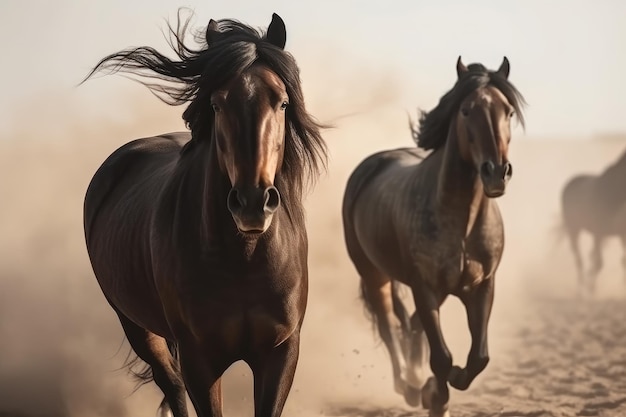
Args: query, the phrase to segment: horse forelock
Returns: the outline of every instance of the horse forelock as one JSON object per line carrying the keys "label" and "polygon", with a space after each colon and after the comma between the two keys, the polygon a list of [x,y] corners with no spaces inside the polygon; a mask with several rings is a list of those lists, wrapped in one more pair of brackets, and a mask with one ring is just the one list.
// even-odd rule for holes
{"label": "horse forelock", "polygon": [[493,86],[502,93],[513,107],[521,124],[525,125],[523,110],[525,103],[523,96],[512,83],[495,71],[488,70],[481,64],[470,64],[468,67],[469,71],[457,80],[452,89],[442,96],[437,106],[430,111],[421,111],[417,127],[411,126],[412,135],[418,147],[427,150],[435,150],[445,145],[450,126],[463,100],[470,94],[478,89]]}
{"label": "horse forelock", "polygon": [[299,201],[306,184],[312,183],[326,166],[327,150],[320,131],[324,126],[317,122],[306,110],[297,63],[290,53],[274,45],[268,40],[265,32],[251,27],[233,19],[217,20],[218,33],[207,42],[205,30],[196,31],[194,36],[197,46],[186,45],[190,15],[185,21],[179,14],[176,26],[168,25],[170,37],[169,43],[176,56],[173,60],[149,46],[124,50],[110,55],[101,60],[87,78],[99,71],[120,72],[135,76],[135,80],[141,82],[163,101],[171,105],[188,104],[182,116],[192,134],[191,142],[183,148],[184,153],[193,152],[195,142],[213,140],[214,119],[210,101],[211,94],[255,64],[263,65],[276,74],[284,83],[289,97],[289,106],[286,112],[287,124],[284,156],[279,181],[285,184],[281,192],[291,194],[293,201]]}

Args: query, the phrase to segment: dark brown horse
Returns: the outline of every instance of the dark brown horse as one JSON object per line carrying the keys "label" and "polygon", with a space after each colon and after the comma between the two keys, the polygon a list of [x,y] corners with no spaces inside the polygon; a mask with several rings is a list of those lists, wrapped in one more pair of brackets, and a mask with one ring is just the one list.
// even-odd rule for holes
{"label": "dark brown horse", "polygon": [[[495,276],[504,246],[503,224],[495,199],[503,194],[513,171],[507,153],[511,136],[510,123],[515,113],[523,124],[521,109],[524,99],[508,80],[509,63],[506,57],[498,71],[490,71],[480,64],[464,65],[459,57],[457,64],[458,81],[431,112],[421,114],[419,132],[412,127],[414,138],[421,149],[433,151],[423,160],[417,148],[396,149],[371,155],[358,166],[349,179],[343,202],[343,223],[348,252],[361,278],[362,299],[376,324],[391,357],[395,389],[410,405],[419,406],[421,396],[423,406],[430,409],[430,416],[447,416],[449,394],[448,385],[464,391],[488,363],[487,327],[494,295]],[[472,343],[465,369],[454,365],[440,327],[439,308],[450,293],[459,297],[466,307]],[[411,288],[417,311],[409,316],[399,296],[397,282],[404,283]],[[434,375],[426,381],[423,366],[430,347],[430,366]]]}
{"label": "dark brown horse", "polygon": [[265,35],[235,20],[210,21],[197,50],[184,45],[185,24],[172,31],[172,46],[179,57],[173,61],[149,47],[127,50],[105,57],[94,70],[120,70],[170,82],[146,84],[172,104],[189,103],[183,116],[192,133],[173,133],[133,141],[116,150],[98,169],[87,190],[84,208],[84,223],[87,246],[93,269],[104,295],[117,314],[133,351],[150,366],[142,376],[153,379],[165,395],[159,412],[177,417],[188,417],[185,399],[186,390],[199,417],[222,416],[221,375],[234,361],[244,360],[254,373],[255,417],[280,417],[294,377],[299,352],[300,332],[308,299],[307,236],[301,199],[308,179],[314,179],[325,163],[325,147],[317,122],[306,112],[296,61],[283,49],[286,41],[285,25],[275,13]]}
{"label": "dark brown horse", "polygon": [[[624,249],[624,255],[622,261],[626,280],[626,189],[624,185],[626,178],[626,151],[619,159],[598,175],[584,174],[575,176],[567,182],[562,192],[561,201],[563,221],[562,225],[569,240],[574,257],[577,271],[580,295],[584,295],[586,290],[591,293],[595,292],[596,279],[603,266],[602,248],[606,240],[614,235],[621,238]],[[585,272],[579,244],[579,238],[582,231],[588,232],[593,240],[591,252],[589,269]]]}

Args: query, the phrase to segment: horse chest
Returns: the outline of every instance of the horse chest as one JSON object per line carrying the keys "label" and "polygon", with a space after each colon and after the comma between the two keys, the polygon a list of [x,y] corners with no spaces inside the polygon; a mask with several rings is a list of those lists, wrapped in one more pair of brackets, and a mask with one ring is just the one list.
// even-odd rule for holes
{"label": "horse chest", "polygon": [[422,263],[429,266],[429,276],[433,277],[431,284],[438,288],[443,283],[446,292],[451,293],[470,290],[494,275],[502,255],[504,239],[502,233],[501,222],[497,216],[487,222],[484,217],[474,224],[465,237],[465,228],[454,224],[439,223],[435,233],[439,236],[457,236],[457,238],[442,238],[434,239],[435,244],[426,245],[426,241],[420,242],[422,248],[426,248]]}
{"label": "horse chest", "polygon": [[460,291],[466,291],[477,286],[485,279],[493,275],[499,259],[499,253],[485,252],[482,248],[470,247],[459,244],[459,246],[439,245],[433,245],[430,249],[418,255],[415,261],[420,271],[420,276],[433,288],[438,288],[447,293],[454,293]]}
{"label": "horse chest", "polygon": [[217,274],[207,277],[203,284],[186,293],[185,299],[189,300],[181,324],[199,341],[210,341],[214,345],[218,344],[221,350],[243,355],[249,349],[261,346],[272,347],[281,343],[291,335],[300,323],[306,300],[306,288],[299,276],[274,276],[262,273],[240,276],[229,274]]}

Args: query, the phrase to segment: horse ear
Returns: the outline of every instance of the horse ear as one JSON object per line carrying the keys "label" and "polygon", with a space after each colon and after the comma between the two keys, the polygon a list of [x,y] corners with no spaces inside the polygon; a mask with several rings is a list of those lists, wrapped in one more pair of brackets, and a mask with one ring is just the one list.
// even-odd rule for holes
{"label": "horse ear", "polygon": [[206,32],[206,40],[209,46],[210,45],[216,40],[219,33],[218,23],[214,20],[210,19]]}
{"label": "horse ear", "polygon": [[273,12],[271,22],[268,27],[267,31],[266,38],[270,43],[280,48],[280,49],[284,49],[286,42],[286,28],[284,22],[281,17],[277,14]]}
{"label": "horse ear", "polygon": [[462,59],[461,56],[459,56],[457,62],[456,69],[458,78],[461,78],[464,74],[468,72],[468,68],[462,63]]}
{"label": "horse ear", "polygon": [[509,74],[510,70],[510,64],[507,57],[505,56],[501,65],[497,72],[498,74],[506,79],[508,79]]}

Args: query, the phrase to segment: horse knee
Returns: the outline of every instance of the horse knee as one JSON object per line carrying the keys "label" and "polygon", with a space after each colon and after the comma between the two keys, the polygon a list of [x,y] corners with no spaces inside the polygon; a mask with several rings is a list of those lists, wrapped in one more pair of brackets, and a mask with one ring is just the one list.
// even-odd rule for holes
{"label": "horse knee", "polygon": [[439,353],[431,352],[431,357],[430,361],[431,369],[435,376],[439,379],[446,379],[449,374],[452,367],[452,358],[449,352],[443,352]]}
{"label": "horse knee", "polygon": [[476,363],[476,371],[474,372],[478,373],[482,372],[487,366],[491,358],[487,355],[482,355],[477,358]]}

